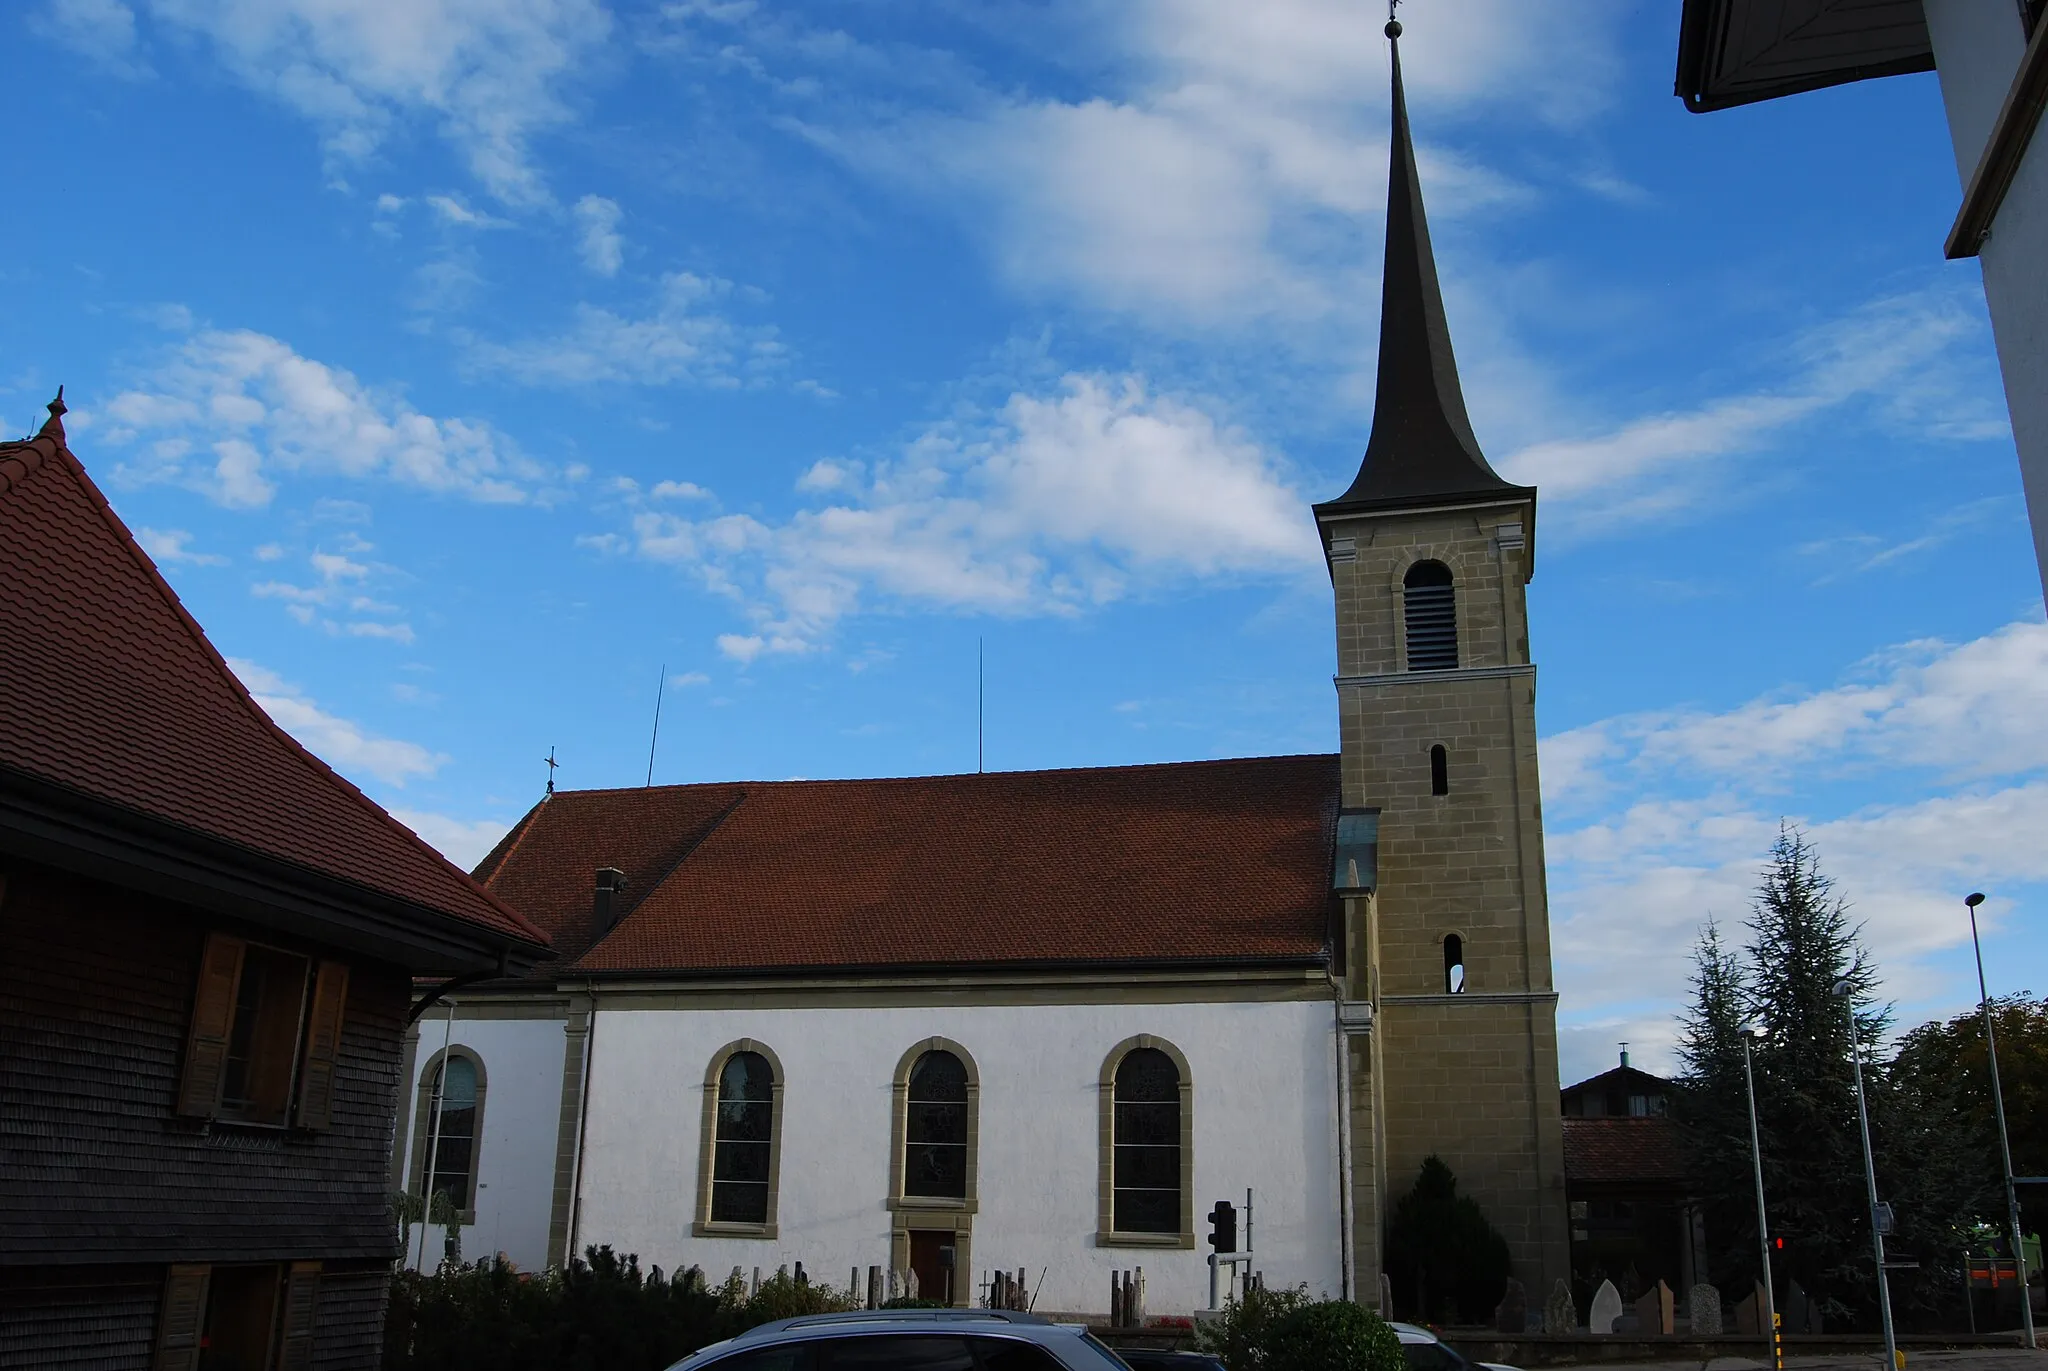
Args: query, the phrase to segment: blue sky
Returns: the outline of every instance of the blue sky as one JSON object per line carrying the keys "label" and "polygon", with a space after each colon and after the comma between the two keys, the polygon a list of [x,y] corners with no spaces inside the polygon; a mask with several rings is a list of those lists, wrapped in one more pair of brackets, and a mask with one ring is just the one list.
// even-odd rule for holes
{"label": "blue sky", "polygon": [[[987,762],[1006,770],[1334,749],[1330,595],[1306,507],[1347,484],[1369,427],[1387,122],[1383,17],[1353,0],[607,4],[600,0],[39,0],[0,21],[34,92],[10,109],[0,279],[12,344],[0,358],[0,425],[25,433],[62,380],[75,447],[244,678],[283,724],[457,859],[471,862],[540,794],[550,747],[570,788],[643,781],[658,673],[668,671],[656,781],[932,773],[974,766],[976,642],[987,654]],[[1426,193],[1474,424],[1499,469],[1543,489],[1532,606],[1566,1077],[1604,1067],[1620,1038],[1661,1066],[1699,920],[1737,921],[1781,816],[1805,824],[1861,917],[1905,1020],[1954,1009],[1971,995],[1960,895],[1987,889],[1994,988],[2048,990],[2048,948],[2028,920],[2048,894],[2048,638],[1976,267],[1940,258],[1959,188],[1933,76],[1891,79],[1700,118],[1670,96],[1675,5],[1412,0],[1404,52]]]}

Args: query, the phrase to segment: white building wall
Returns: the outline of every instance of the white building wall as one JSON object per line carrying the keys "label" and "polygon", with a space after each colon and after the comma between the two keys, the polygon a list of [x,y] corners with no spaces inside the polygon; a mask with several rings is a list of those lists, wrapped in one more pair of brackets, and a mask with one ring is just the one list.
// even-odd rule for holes
{"label": "white building wall", "polygon": [[[2048,590],[2048,388],[2041,381],[2048,373],[2048,223],[2048,139],[2036,133],[1979,255],[2044,588]],[[2024,54],[2026,39],[2016,5],[2000,0],[1926,0],[1925,9],[1962,187],[1966,191]]]}
{"label": "white building wall", "polygon": [[[843,1285],[852,1269],[890,1263],[889,1177],[893,1072],[904,1051],[925,1038],[950,1037],[973,1054],[980,1082],[978,1211],[972,1233],[973,1282],[993,1267],[1028,1270],[1042,1310],[1104,1313],[1112,1270],[1144,1267],[1151,1313],[1184,1312],[1207,1304],[1206,1211],[1219,1198],[1242,1206],[1246,1187],[1255,1189],[1257,1261],[1269,1282],[1341,1294],[1333,1009],[1329,1002],[715,1010],[598,1009],[593,1040],[580,1244],[605,1243],[670,1271],[700,1264],[715,1283],[736,1267],[769,1271],[801,1260],[813,1279]],[[1140,1032],[1168,1040],[1187,1056],[1193,1078],[1195,1250],[1096,1247],[1100,1071],[1110,1049]],[[773,1241],[693,1237],[704,1077],[714,1052],[742,1037],[771,1047],[785,1068],[777,1238]]]}
{"label": "white building wall", "polygon": [[[454,1046],[471,1050],[483,1063],[485,1088],[476,1161],[475,1225],[465,1227],[462,1237],[464,1259],[471,1261],[501,1252],[522,1271],[545,1269],[560,1114],[564,1055],[564,1019],[464,1018],[459,1004],[448,1037]],[[431,1109],[419,1107],[419,1082],[443,1049],[445,1020],[438,1007],[422,1018],[413,1075],[402,1107],[414,1111],[405,1146],[406,1186],[417,1195],[422,1179],[413,1169],[421,1129],[431,1128]],[[440,1260],[444,1235],[441,1225],[428,1225],[424,1261],[429,1270]],[[406,1264],[417,1265],[421,1251],[420,1232],[415,1228]]]}

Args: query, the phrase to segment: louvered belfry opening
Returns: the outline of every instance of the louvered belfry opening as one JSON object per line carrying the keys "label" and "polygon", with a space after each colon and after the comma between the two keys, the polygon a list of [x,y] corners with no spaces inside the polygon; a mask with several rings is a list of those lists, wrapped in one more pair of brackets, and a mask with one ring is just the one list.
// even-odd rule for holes
{"label": "louvered belfry opening", "polygon": [[1417,562],[1406,574],[1404,600],[1407,649],[1407,668],[1412,671],[1454,669],[1459,665],[1456,625],[1455,592],[1451,572],[1443,563],[1433,560]]}

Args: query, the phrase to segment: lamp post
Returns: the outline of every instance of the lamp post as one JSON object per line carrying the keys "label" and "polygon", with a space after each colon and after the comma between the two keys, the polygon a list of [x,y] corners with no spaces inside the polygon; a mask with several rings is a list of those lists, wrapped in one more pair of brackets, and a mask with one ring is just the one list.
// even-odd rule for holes
{"label": "lamp post", "polygon": [[1968,909],[1980,988],[1980,1003],[1986,1036],[1995,1115],[1997,1120],[2011,1242],[2020,1288],[2020,1298],[2025,1346],[2036,1347],[2035,1331],[2009,1145],[1996,1052],[1993,1018],[1986,985],[1975,913],[1986,897],[1981,893],[1972,893],[1964,900]]}
{"label": "lamp post", "polygon": [[1762,1311],[1771,1349],[1773,1371],[1784,1371],[1780,1333],[1776,1313],[1760,1146],[1758,1119],[1752,1061],[1752,1043],[1763,1034],[1761,1026],[1754,1022],[1745,1022],[1737,1030],[1743,1045],[1746,1090],[1751,1138],[1764,1303]]}
{"label": "lamp post", "polygon": [[1852,1040],[1852,1058],[1865,1170],[1887,1371],[1899,1371],[1898,1354],[1890,1304],[1884,1252],[1883,1225],[1880,1221],[1880,1204],[1875,1180],[1871,1138],[1861,1064],[1860,1032],[1854,1019],[1853,987],[1847,979],[1839,979],[1832,988],[1831,994],[1844,1002]]}

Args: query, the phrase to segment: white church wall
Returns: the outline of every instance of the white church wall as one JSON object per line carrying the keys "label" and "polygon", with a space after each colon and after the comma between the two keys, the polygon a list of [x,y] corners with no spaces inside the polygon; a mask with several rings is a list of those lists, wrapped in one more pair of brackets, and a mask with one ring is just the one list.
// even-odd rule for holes
{"label": "white church wall", "polygon": [[[563,1019],[464,1019],[459,1005],[448,1038],[455,1048],[468,1048],[483,1064],[485,1088],[476,1161],[475,1224],[465,1226],[462,1236],[464,1258],[471,1261],[501,1252],[522,1270],[539,1271],[545,1267],[560,1114],[564,1047]],[[421,1179],[412,1169],[421,1130],[431,1128],[431,1109],[419,1106],[419,1083],[444,1046],[444,1023],[440,1012],[431,1010],[421,1023],[413,1074],[404,1102],[414,1113],[407,1133],[406,1176],[408,1190],[418,1193]],[[445,1235],[440,1225],[428,1225],[424,1251],[429,1269],[439,1260]],[[406,1264],[417,1265],[422,1248],[416,1227]]]}
{"label": "white church wall", "polygon": [[[729,1010],[599,1010],[594,1036],[580,1243],[606,1243],[671,1271],[698,1263],[716,1283],[736,1266],[768,1272],[801,1260],[813,1279],[843,1285],[852,1267],[889,1264],[891,1219],[888,1209],[893,1071],[906,1049],[933,1035],[951,1038],[972,1053],[980,1078],[978,1211],[972,1232],[972,1282],[992,1267],[1027,1268],[1042,1311],[1104,1312],[1112,1270],[1144,1267],[1152,1313],[1184,1312],[1207,1303],[1206,1212],[1220,1198],[1242,1207],[1247,1186],[1256,1190],[1255,1236],[1268,1282],[1340,1291],[1332,1006],[1325,1002]],[[1140,1032],[1168,1040],[1187,1056],[1193,1078],[1195,1250],[1096,1247],[1100,1071],[1110,1049]],[[704,1074],[714,1052],[743,1037],[769,1046],[784,1066],[778,1237],[772,1240],[693,1237]]]}
{"label": "white church wall", "polygon": [[[1978,254],[2044,586],[2048,589],[2048,390],[2039,381],[2048,368],[2048,290],[2043,289],[2044,247],[2048,247],[2048,139],[2035,135]],[[2028,43],[2016,6],[1973,0],[1926,0],[1925,10],[1962,187],[1966,192]]]}

